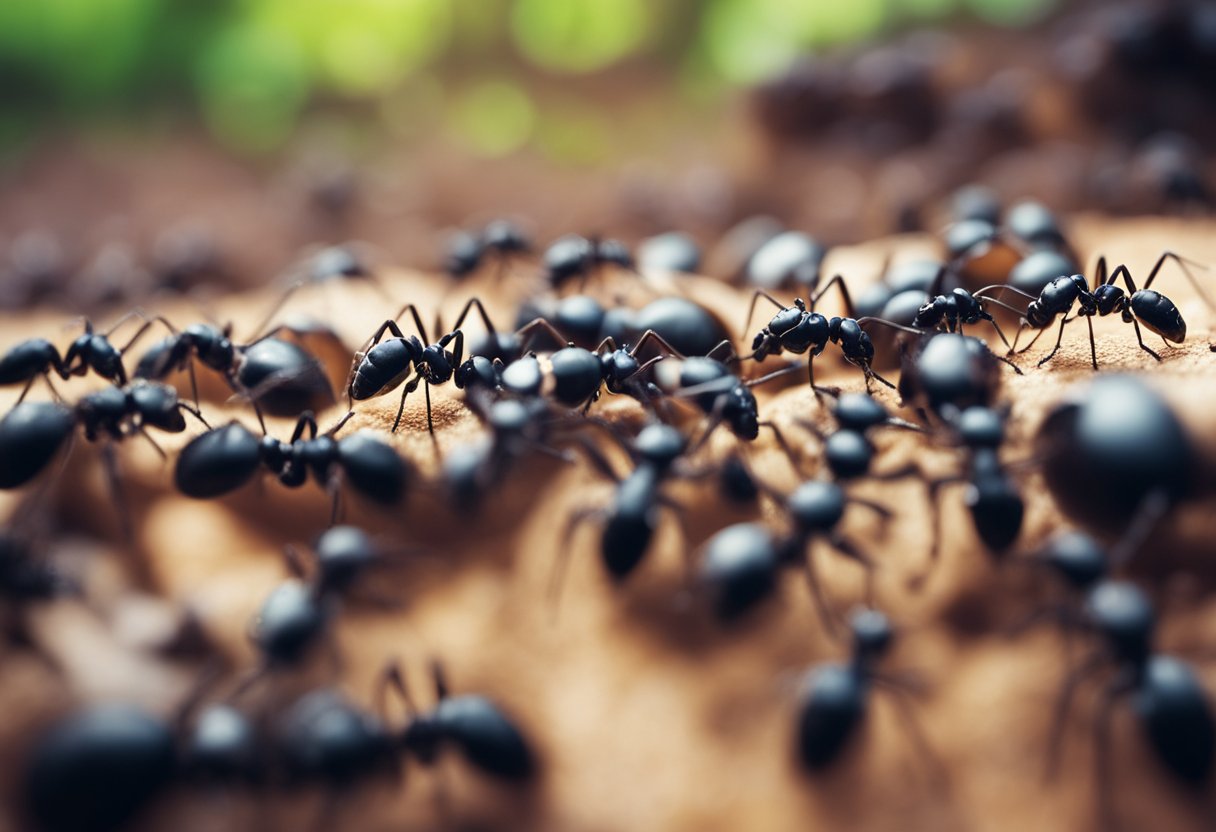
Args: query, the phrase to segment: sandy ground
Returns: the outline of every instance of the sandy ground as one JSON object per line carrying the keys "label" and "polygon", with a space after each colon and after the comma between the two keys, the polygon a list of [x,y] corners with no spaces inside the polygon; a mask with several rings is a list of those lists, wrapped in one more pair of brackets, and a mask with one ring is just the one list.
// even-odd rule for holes
{"label": "sandy ground", "polygon": [[[688,508],[683,525],[667,520],[646,560],[624,586],[613,586],[598,561],[593,531],[576,533],[560,607],[545,598],[568,512],[607,500],[609,488],[583,468],[532,459],[473,517],[452,512],[436,489],[419,483],[402,508],[384,512],[352,500],[348,517],[390,540],[421,544],[428,552],[383,578],[382,590],[404,600],[402,609],[347,608],[338,627],[341,679],[323,658],[300,679],[282,679],[261,694],[272,709],[292,684],[336,682],[358,701],[370,704],[373,679],[389,658],[400,658],[423,693],[428,658],[443,659],[455,690],[488,692],[516,715],[543,756],[543,777],[525,794],[506,792],[448,759],[436,773],[414,768],[402,790],[376,784],[341,799],[334,826],[372,830],[435,828],[440,805],[452,828],[555,830],[1083,830],[1095,828],[1090,715],[1096,691],[1087,688],[1069,726],[1061,775],[1049,784],[1043,777],[1050,709],[1067,663],[1064,641],[1051,627],[1010,635],[1010,628],[1041,603],[1047,583],[1017,564],[997,569],[974,535],[958,489],[948,491],[943,558],[918,592],[907,581],[924,570],[930,530],[920,485],[857,486],[897,512],[885,530],[864,510],[846,515],[846,531],[879,563],[878,602],[899,626],[899,640],[885,667],[913,672],[925,688],[914,705],[932,753],[923,754],[889,700],[877,696],[859,734],[833,769],[812,778],[795,766],[792,743],[798,679],[810,664],[844,656],[848,648],[822,631],[801,576],[788,574],[776,599],[732,628],[717,626],[686,590],[683,553],[748,512],[722,504],[710,486],[681,485],[671,491]],[[252,661],[245,628],[262,598],[286,573],[280,547],[310,541],[328,520],[327,498],[313,487],[290,492],[269,480],[208,504],[175,495],[167,467],[144,442],[120,449],[126,495],[139,529],[133,550],[113,545],[118,530],[94,449],[80,442],[47,504],[60,531],[56,554],[87,567],[91,603],[66,602],[29,611],[28,626],[39,652],[10,649],[0,667],[0,747],[7,750],[0,777],[11,807],[18,758],[40,724],[78,698],[126,698],[167,713],[190,683],[196,662],[162,659],[153,648],[183,609],[189,609],[211,641],[240,666]],[[1213,502],[1188,507],[1131,567],[1165,608],[1159,644],[1194,660],[1210,691],[1216,689],[1216,669],[1201,661],[1216,645]],[[1096,322],[1103,370],[1141,372],[1176,405],[1210,468],[1216,457],[1216,356],[1208,351],[1210,316],[1183,279],[1170,272],[1155,285],[1177,301],[1190,326],[1188,341],[1157,364],[1137,349],[1131,328],[1113,319]],[[1195,830],[1216,828],[1216,796],[1184,790],[1156,762],[1127,711],[1115,719],[1115,807],[1124,829]],[[1073,238],[1090,259],[1101,253],[1143,275],[1164,246],[1216,267],[1216,235],[1211,224],[1074,218]],[[141,829],[300,828],[321,807],[322,795],[262,804],[232,795],[176,795],[152,810]],[[1040,347],[1023,357],[1026,376],[1003,375],[1014,408],[1008,459],[1022,459],[1044,410],[1091,376],[1084,328],[1077,325],[1049,369],[1033,370]],[[481,431],[453,388],[434,390],[437,436],[427,437],[422,395],[411,400],[395,443],[427,478],[445,452]],[[284,315],[316,315],[331,323],[352,351],[394,308],[365,285],[312,287],[293,298]],[[489,280],[451,289],[429,275],[384,271],[388,294],[452,316],[470,291],[493,296]],[[812,468],[818,451],[795,418],[826,419],[804,385],[760,393],[762,414],[783,426]],[[905,257],[929,243],[912,237],[834,252],[828,266],[864,286],[890,247]],[[880,438],[880,470],[914,458],[928,469],[950,471],[953,455],[905,433]],[[1037,475],[1023,481],[1028,508],[1019,554],[1064,524]],[[843,612],[862,598],[860,570],[825,550],[815,554],[834,606]],[[707,281],[680,280],[675,287],[708,304],[737,330],[748,299],[741,292]],[[72,333],[61,318],[32,314],[3,320],[3,347],[36,333],[66,344]],[[271,289],[214,303],[213,314],[248,330],[275,298]],[[747,449],[754,466],[779,486],[795,483],[788,462],[767,442]],[[204,385],[208,420],[254,419],[214,380]],[[393,394],[360,406],[350,429],[387,427],[398,401]],[[835,360],[832,346],[816,367],[823,380],[860,390],[860,375]],[[637,419],[637,407],[618,398],[595,406],[608,419]],[[520,269],[497,295],[532,293],[531,269]],[[184,303],[158,310],[180,324],[199,319],[200,311]],[[611,289],[643,302],[648,289],[624,278]],[[341,386],[350,356],[334,353],[326,366]],[[719,456],[736,441],[721,431],[706,453]],[[505,326],[511,317],[506,297],[490,308]],[[291,423],[274,419],[270,431],[285,438]],[[190,436],[164,438],[170,454]],[[326,426],[344,412],[340,405],[319,419]],[[778,525],[773,505],[757,512]]]}

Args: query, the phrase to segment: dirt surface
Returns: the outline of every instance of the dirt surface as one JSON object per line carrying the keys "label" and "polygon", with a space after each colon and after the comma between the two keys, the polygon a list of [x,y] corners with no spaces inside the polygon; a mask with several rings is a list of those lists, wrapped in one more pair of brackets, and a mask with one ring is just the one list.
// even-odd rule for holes
{"label": "dirt surface", "polygon": [[[597,536],[585,527],[574,536],[560,605],[546,594],[569,512],[605,503],[609,487],[583,467],[531,458],[474,517],[455,515],[428,480],[444,453],[480,433],[480,427],[450,386],[433,390],[437,435],[427,437],[422,394],[410,400],[395,445],[420,468],[420,480],[401,510],[381,511],[351,499],[347,517],[391,541],[421,545],[426,550],[386,577],[380,588],[403,601],[401,609],[347,608],[338,625],[339,678],[325,656],[299,678],[279,679],[258,696],[272,710],[293,686],[331,682],[369,706],[374,678],[389,658],[398,657],[425,698],[427,660],[442,658],[454,690],[486,692],[515,714],[543,757],[543,777],[523,794],[494,786],[451,758],[436,772],[412,767],[404,789],[377,783],[339,800],[331,828],[435,829],[438,812],[457,828],[553,830],[1082,830],[1096,828],[1090,720],[1096,689],[1086,689],[1069,725],[1060,776],[1044,783],[1049,716],[1063,672],[1082,655],[1049,626],[1012,635],[1010,629],[1041,604],[1050,583],[1015,562],[996,568],[971,529],[958,489],[947,491],[943,556],[918,591],[908,581],[925,573],[929,534],[923,486],[860,484],[855,492],[890,506],[896,515],[885,528],[864,510],[850,509],[845,530],[878,564],[877,603],[899,626],[898,642],[884,667],[912,672],[924,687],[914,706],[929,752],[906,731],[892,701],[880,695],[838,765],[813,778],[799,770],[792,755],[796,697],[800,673],[816,662],[845,657],[848,647],[823,632],[801,575],[787,574],[777,598],[732,628],[716,625],[687,587],[684,555],[721,527],[750,515],[722,503],[709,485],[680,485],[671,492],[687,509],[683,524],[666,519],[648,557],[624,585],[614,586],[597,560]],[[90,604],[66,601],[30,611],[27,624],[38,651],[11,649],[0,669],[0,746],[8,751],[0,776],[13,804],[18,759],[37,727],[77,699],[124,698],[169,714],[199,668],[197,661],[162,659],[154,649],[184,608],[237,667],[252,662],[246,626],[263,597],[284,577],[283,543],[307,544],[327,524],[329,503],[315,486],[289,492],[269,479],[213,503],[194,502],[174,494],[169,466],[141,441],[119,450],[125,495],[139,530],[132,550],[115,544],[117,526],[95,449],[80,441],[45,504],[53,509],[57,555],[83,567]],[[1159,645],[1195,661],[1208,690],[1216,690],[1216,669],[1201,661],[1216,645],[1216,513],[1210,499],[1182,511],[1131,566],[1164,609]],[[1112,318],[1095,322],[1103,371],[1140,372],[1174,404],[1210,466],[1216,461],[1216,356],[1209,352],[1210,315],[1186,282],[1170,271],[1155,286],[1177,301],[1191,329],[1184,347],[1163,349],[1160,365],[1137,349],[1132,328]],[[1170,780],[1124,709],[1114,720],[1115,809],[1125,829],[1200,830],[1216,827],[1213,786],[1194,794]],[[1090,261],[1100,253],[1142,275],[1165,247],[1216,265],[1216,236],[1210,223],[1076,217],[1071,236]],[[156,806],[140,829],[305,828],[326,797],[280,798],[259,807],[239,795],[176,795]],[[1077,324],[1049,369],[1033,369],[1049,338],[1023,357],[1025,376],[1002,375],[1013,409],[1008,460],[1024,459],[1044,410],[1091,376],[1084,328]],[[297,293],[283,315],[323,317],[347,344],[326,362],[337,386],[343,385],[352,352],[394,308],[367,285],[324,285]],[[504,326],[516,299],[537,292],[527,267],[496,288],[488,279],[454,289],[433,276],[385,269],[380,276],[388,295],[452,317],[469,293],[480,293]],[[740,328],[748,297],[711,280],[653,278],[653,287],[623,276],[592,291],[642,302],[654,291],[685,291]],[[793,420],[828,420],[804,385],[759,392],[762,415],[783,426],[813,471],[819,448]],[[888,249],[907,257],[931,242],[906,237],[833,252],[827,265],[859,288],[872,278]],[[913,459],[932,472],[954,470],[957,457],[915,435],[882,435],[880,471]],[[1064,524],[1039,477],[1029,474],[1022,483],[1029,510],[1014,560]],[[860,569],[825,550],[814,553],[834,608],[844,612],[863,597]],[[57,316],[29,314],[2,320],[3,347],[37,334],[65,344],[72,334]],[[212,313],[247,333],[278,291],[264,290],[214,302]],[[213,425],[235,417],[255,428],[251,414],[214,379],[204,383],[204,412]],[[783,489],[797,482],[789,464],[769,441],[747,448],[754,467]],[[361,403],[348,431],[390,426],[397,396]],[[861,375],[838,361],[831,346],[815,368],[821,381],[861,390]],[[642,413],[633,403],[609,396],[592,412],[636,423]],[[187,301],[159,311],[180,325],[200,318]],[[720,456],[736,442],[722,430],[705,453]],[[161,441],[171,457],[195,429]],[[344,413],[344,402],[319,417],[323,428]],[[758,511],[775,528],[783,522],[771,504]],[[291,422],[271,420],[271,433],[286,438]],[[73,381],[69,398],[89,386]]]}

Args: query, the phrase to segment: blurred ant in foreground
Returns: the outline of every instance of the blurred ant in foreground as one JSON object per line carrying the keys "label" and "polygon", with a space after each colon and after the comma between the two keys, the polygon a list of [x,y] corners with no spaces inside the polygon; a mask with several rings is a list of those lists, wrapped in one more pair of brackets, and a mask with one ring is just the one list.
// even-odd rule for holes
{"label": "blurred ant in foreground", "polygon": [[523,230],[508,220],[498,219],[490,222],[479,232],[456,231],[447,239],[443,259],[443,267],[448,276],[454,279],[461,279],[469,276],[480,269],[487,257],[493,257],[496,262],[495,282],[503,276],[512,257],[530,253],[532,249],[532,243]]}

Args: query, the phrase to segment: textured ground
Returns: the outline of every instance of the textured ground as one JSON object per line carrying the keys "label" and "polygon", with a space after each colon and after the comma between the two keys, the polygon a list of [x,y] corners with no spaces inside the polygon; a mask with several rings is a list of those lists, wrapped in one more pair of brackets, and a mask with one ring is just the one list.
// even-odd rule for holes
{"label": "textured ground", "polygon": [[[352,501],[348,519],[431,550],[385,580],[385,590],[405,599],[403,610],[347,609],[339,628],[343,689],[369,704],[372,679],[388,657],[400,657],[421,690],[427,658],[442,657],[456,690],[489,692],[516,713],[544,757],[544,776],[528,794],[509,794],[467,773],[455,759],[442,767],[450,818],[469,828],[604,830],[661,829],[1084,830],[1093,824],[1090,692],[1081,697],[1057,782],[1043,783],[1048,718],[1066,656],[1058,634],[1044,627],[1012,638],[1007,629],[1037,606],[1043,583],[1018,566],[996,570],[972,532],[957,490],[949,492],[943,560],[918,593],[906,586],[924,567],[929,535],[922,488],[913,484],[858,489],[898,512],[885,531],[865,512],[847,517],[847,530],[881,565],[877,598],[902,631],[887,667],[914,671],[926,688],[917,705],[931,758],[900,728],[896,710],[881,697],[841,762],[825,775],[809,779],[793,763],[792,737],[797,680],[803,668],[846,651],[822,632],[801,577],[790,574],[775,601],[730,631],[715,626],[685,591],[681,554],[722,526],[746,518],[701,485],[674,489],[689,510],[685,540],[678,523],[666,523],[651,554],[628,583],[615,590],[598,563],[592,531],[578,533],[559,610],[546,603],[545,592],[568,511],[607,499],[607,486],[584,470],[533,459],[475,519],[451,513],[434,490],[420,486],[399,511],[377,511]],[[197,665],[157,658],[151,648],[174,615],[158,597],[191,610],[208,636],[240,664],[250,660],[245,631],[253,610],[286,572],[279,552],[286,541],[307,542],[325,525],[329,507],[317,488],[288,492],[270,480],[213,503],[191,502],[172,493],[169,469],[141,442],[119,453],[139,532],[134,553],[92,541],[117,536],[95,451],[79,443],[53,497],[63,556],[88,562],[92,607],[69,602],[31,612],[29,630],[60,671],[25,652],[10,650],[0,670],[0,745],[9,754],[0,781],[11,794],[16,758],[35,726],[78,697],[130,697],[168,713]],[[1161,645],[1197,659],[1216,646],[1216,513],[1210,500],[1183,512],[1133,566],[1166,608]],[[1111,319],[1097,323],[1103,369],[1144,372],[1178,408],[1208,460],[1216,461],[1216,356],[1208,351],[1210,316],[1181,277],[1169,273],[1155,286],[1178,301],[1192,333],[1183,348],[1165,350],[1159,366],[1137,349],[1131,328]],[[1216,805],[1212,787],[1194,796],[1165,777],[1125,713],[1114,722],[1116,809],[1126,829],[1213,829]],[[1092,260],[1099,252],[1143,275],[1164,246],[1216,266],[1216,241],[1211,224],[1076,218],[1073,239]],[[1014,407],[1009,459],[1021,459],[1044,409],[1091,375],[1083,326],[1076,326],[1049,370],[1033,370],[1039,350],[1025,356],[1026,376],[1004,378]],[[254,807],[231,795],[169,799],[147,818],[147,829],[219,829],[244,821],[262,828],[299,828],[321,797]],[[434,828],[439,778],[415,768],[404,790],[376,786],[343,800],[335,826],[364,829]],[[333,325],[353,350],[393,308],[366,286],[312,288],[292,299],[287,315],[314,314]],[[436,440],[426,437],[422,395],[411,401],[396,444],[424,470],[480,428],[449,388],[435,393]],[[453,315],[470,291],[494,297],[489,281],[453,290],[427,275],[384,272],[390,295]],[[787,427],[811,466],[818,450],[790,421],[822,416],[808,390],[797,386],[761,394],[762,413]],[[828,265],[859,287],[873,275],[890,245],[904,257],[928,243],[908,238],[834,253]],[[1062,524],[1039,478],[1027,476],[1023,553]],[[905,434],[880,439],[882,469],[913,457],[930,470],[951,470],[951,454]],[[682,279],[677,287],[716,309],[734,330],[741,325],[747,298],[720,284]],[[820,572],[841,611],[861,598],[861,577],[852,565],[820,551]],[[274,299],[270,291],[216,301],[211,313],[248,330]],[[62,319],[28,314],[2,322],[3,346],[37,333],[66,343]],[[764,442],[750,457],[771,481],[790,486],[794,481],[787,462]],[[350,429],[387,427],[397,406],[395,396],[363,405]],[[231,416],[255,422],[214,383],[205,410],[213,424]],[[860,375],[836,363],[832,346],[817,367],[829,382],[860,389]],[[635,419],[634,405],[614,399],[596,407],[609,418]],[[198,318],[197,308],[149,304],[181,323]],[[522,270],[500,294],[528,294],[530,270]],[[647,290],[623,279],[612,291],[644,301]],[[336,384],[346,377],[348,355],[329,362]],[[322,658],[308,678],[325,681],[332,667]],[[1199,663],[1209,690],[1216,691],[1216,668]],[[506,323],[510,297],[489,305]],[[709,453],[721,453],[734,441],[722,432]],[[291,424],[276,421],[270,430],[286,438]],[[340,406],[320,418],[323,427],[340,416]]]}

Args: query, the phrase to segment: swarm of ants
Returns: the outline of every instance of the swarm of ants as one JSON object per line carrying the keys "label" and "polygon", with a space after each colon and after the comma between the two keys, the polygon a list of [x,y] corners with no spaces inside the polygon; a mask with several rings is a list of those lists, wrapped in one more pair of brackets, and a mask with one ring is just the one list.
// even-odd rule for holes
{"label": "swarm of ants", "polygon": [[[1211,308],[1194,260],[1166,250],[1143,278],[1098,256],[1091,280],[1069,267],[1077,255],[1045,208],[1000,215],[960,198],[958,222],[944,233],[940,261],[891,267],[855,306],[853,278],[838,273],[819,283],[826,253],[818,246],[788,244],[759,255],[745,320],[728,321],[686,292],[661,293],[647,263],[663,262],[667,274],[701,262],[691,238],[671,237],[639,259],[619,240],[568,234],[535,257],[529,236],[504,219],[450,237],[442,261],[453,289],[533,281],[521,306],[508,316],[472,294],[448,328],[410,297],[352,352],[345,390],[331,391],[326,368],[289,326],[273,324],[292,287],[247,342],[215,323],[183,324],[136,309],[103,330],[88,322],[65,350],[44,337],[7,345],[0,359],[0,384],[21,390],[0,423],[0,489],[24,489],[34,517],[77,440],[99,445],[128,546],[136,546],[118,455],[128,439],[153,445],[185,498],[213,501],[271,479],[291,489],[313,480],[329,499],[329,525],[306,556],[292,544],[284,550],[289,577],[267,596],[248,628],[255,661],[241,671],[212,660],[168,716],[134,704],[86,703],[37,736],[24,758],[24,817],[37,829],[123,829],[172,787],[263,792],[305,785],[326,792],[336,812],[354,788],[377,779],[399,784],[408,762],[430,766],[451,749],[474,769],[521,790],[545,775],[544,726],[526,725],[486,695],[450,695],[444,669],[433,662],[434,705],[419,707],[399,667],[387,656],[370,706],[358,705],[338,684],[342,661],[333,630],[350,609],[398,606],[396,568],[427,548],[407,535],[379,537],[346,521],[348,492],[369,512],[400,512],[406,497],[437,500],[472,526],[544,457],[561,476],[580,468],[611,486],[606,500],[575,506],[558,524],[548,598],[555,620],[571,563],[597,552],[613,592],[625,594],[669,526],[683,531],[682,616],[705,616],[712,630],[734,630],[775,602],[788,572],[804,577],[818,623],[847,658],[812,666],[790,708],[795,765],[812,781],[851,754],[866,754],[862,726],[875,696],[890,696],[918,746],[934,745],[919,725],[915,700],[925,687],[883,666],[897,639],[916,635],[883,612],[893,582],[878,577],[907,566],[901,592],[920,593],[965,532],[942,520],[961,505],[973,526],[972,545],[1003,573],[1012,564],[1035,567],[1062,587],[1057,603],[1026,611],[1093,648],[1067,671],[1042,754],[1052,780],[1078,686],[1097,676],[1104,680],[1094,721],[1099,813],[1107,825],[1117,823],[1111,771],[1111,709],[1128,704],[1158,765],[1181,784],[1202,788],[1216,765],[1216,722],[1208,694],[1188,661],[1158,651],[1151,591],[1130,578],[1162,527],[1180,508],[1211,497],[1199,445],[1161,394],[1137,376],[1101,373],[1093,320],[1111,315],[1131,327],[1152,368],[1171,359],[1147,346],[1142,329],[1180,345],[1188,331],[1178,305],[1159,290],[1175,265]],[[17,620],[28,605],[83,594],[16,519],[0,538],[0,587]],[[1021,421],[1009,384],[1025,384],[1058,354],[1070,322],[1086,319],[1094,379],[1055,404],[1035,427]],[[479,439],[439,452],[431,389],[450,386],[482,428]],[[927,517],[929,543],[905,565],[878,558],[876,539],[906,510]],[[334,679],[281,703],[259,696],[320,652],[332,654]],[[687,528],[696,517],[687,494],[723,500],[749,516],[692,540]],[[1029,490],[1040,482],[1077,529],[1031,535]],[[310,275],[366,278],[388,293],[350,247],[319,253]],[[858,569],[865,588],[857,599],[835,597],[821,570],[825,551]],[[216,373],[251,417],[225,418],[199,394],[197,372]],[[757,391],[783,380],[805,389],[797,418],[772,418]],[[996,246],[1015,254],[1006,281],[975,287],[972,267]],[[948,460],[949,470],[928,471],[918,458],[888,459],[896,433]],[[921,502],[896,507],[866,496],[870,485],[897,481],[919,486]],[[433,443],[440,458],[432,473],[399,453],[404,432]],[[653,296],[638,308],[593,292],[618,280]],[[367,401],[399,394],[391,423],[375,431]],[[401,427],[409,398],[422,386],[427,428]],[[856,373],[845,389],[819,383],[815,363]],[[1019,357],[1049,330],[1057,341],[1034,367]],[[178,452],[165,452],[155,435],[196,431]],[[754,452],[763,431],[785,459],[779,467]],[[1009,438],[1014,429],[1033,435],[1030,454],[1015,458]],[[266,416],[295,419],[290,436],[274,435]],[[158,327],[165,337],[137,354],[142,338]],[[835,290],[840,314],[818,311]],[[974,333],[978,325],[1000,341],[996,349]],[[120,341],[115,333],[133,319],[139,328]],[[329,420],[326,411],[344,398],[346,411]],[[772,317],[752,326],[758,305]]]}

